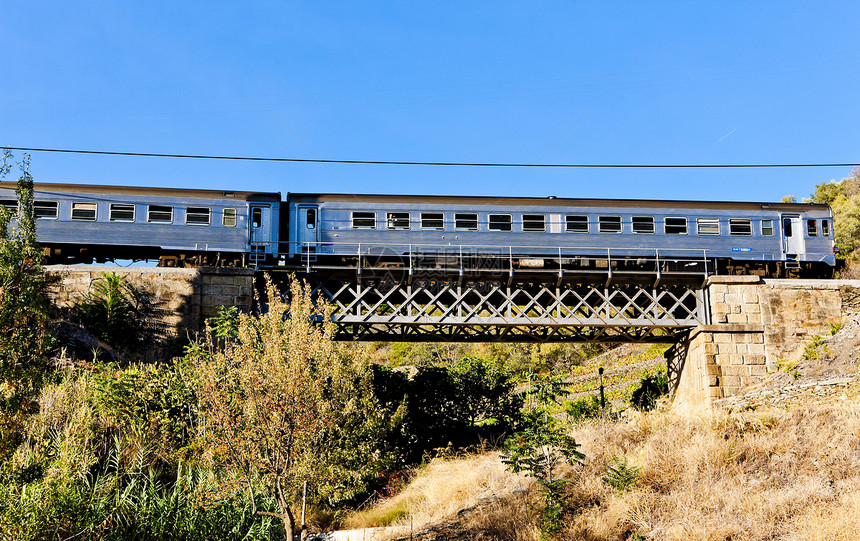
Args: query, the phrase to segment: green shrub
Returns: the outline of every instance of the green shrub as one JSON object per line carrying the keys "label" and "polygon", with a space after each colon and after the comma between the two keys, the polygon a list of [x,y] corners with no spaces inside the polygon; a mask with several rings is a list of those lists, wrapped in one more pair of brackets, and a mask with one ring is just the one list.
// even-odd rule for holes
{"label": "green shrub", "polygon": [[572,422],[579,422],[583,420],[599,417],[601,413],[601,406],[599,397],[596,395],[589,395],[589,396],[566,402],[565,407],[565,411]]}
{"label": "green shrub", "polygon": [[624,491],[636,484],[639,479],[639,474],[640,468],[629,464],[626,456],[619,457],[614,454],[611,458],[612,464],[607,466],[607,471],[603,479],[606,484],[619,491]]}
{"label": "green shrub", "polygon": [[669,390],[668,381],[668,376],[664,373],[660,374],[652,375],[642,378],[638,388],[633,391],[631,399],[631,403],[637,410],[644,411],[649,411],[655,408],[659,398],[668,394]]}
{"label": "green shrub", "polygon": [[145,342],[149,343],[160,336],[161,329],[157,317],[159,311],[145,294],[130,284],[125,276],[112,272],[101,272],[92,282],[81,304],[77,307],[84,326],[95,336],[114,347],[133,348]]}

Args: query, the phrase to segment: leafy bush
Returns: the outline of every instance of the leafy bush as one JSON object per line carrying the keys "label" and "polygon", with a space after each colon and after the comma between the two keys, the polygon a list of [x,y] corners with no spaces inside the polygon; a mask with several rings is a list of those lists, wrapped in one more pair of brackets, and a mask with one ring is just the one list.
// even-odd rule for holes
{"label": "leafy bush", "polygon": [[126,277],[113,272],[102,272],[93,280],[88,291],[78,309],[84,326],[98,338],[115,347],[131,348],[159,337],[161,330],[157,320],[158,310],[147,296],[128,282]]}
{"label": "leafy bush", "polygon": [[490,363],[480,359],[467,357],[450,366],[425,366],[418,368],[411,379],[405,373],[377,366],[373,367],[373,384],[374,394],[391,419],[391,433],[386,439],[393,442],[401,455],[401,465],[417,463],[430,451],[448,446],[459,449],[485,442],[497,442],[510,433],[521,417],[522,399],[516,393],[510,376]]}
{"label": "leafy bush", "polygon": [[669,390],[667,374],[663,373],[662,374],[652,375],[642,378],[638,388],[633,391],[631,399],[632,404],[637,410],[644,411],[649,411],[655,408],[659,398],[668,394]]}
{"label": "leafy bush", "polygon": [[368,369],[359,349],[350,344],[333,341],[334,329],[329,306],[312,302],[308,286],[292,281],[288,296],[283,296],[268,282],[268,312],[258,315],[239,314],[237,333],[232,338],[226,332],[222,344],[209,337],[189,348],[187,357],[194,369],[201,409],[207,429],[206,442],[215,462],[240,480],[253,505],[261,493],[276,502],[275,510],[269,511],[254,505],[253,514],[276,517],[282,521],[285,537],[290,540],[297,528],[295,510],[306,485],[312,501],[338,503],[366,490],[367,484],[388,466],[388,457],[382,453],[385,417],[372,396]]}
{"label": "leafy bush", "polygon": [[600,400],[597,395],[591,395],[575,400],[566,402],[565,407],[565,411],[572,422],[578,422],[587,419],[596,418],[600,416],[601,412]]}

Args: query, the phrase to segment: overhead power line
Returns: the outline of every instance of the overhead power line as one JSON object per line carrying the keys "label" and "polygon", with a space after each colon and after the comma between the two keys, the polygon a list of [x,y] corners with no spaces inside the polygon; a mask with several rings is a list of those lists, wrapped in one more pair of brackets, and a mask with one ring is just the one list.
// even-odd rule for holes
{"label": "overhead power line", "polygon": [[372,165],[427,166],[523,168],[601,168],[680,169],[687,168],[691,169],[748,168],[813,168],[836,167],[853,167],[860,166],[860,162],[840,163],[756,163],[734,164],[624,164],[596,163],[520,163],[474,162],[412,161],[303,158],[206,155],[107,151],[70,149],[13,147],[5,147],[11,150],[30,152],[42,152],[93,155],[170,158],[269,162]]}

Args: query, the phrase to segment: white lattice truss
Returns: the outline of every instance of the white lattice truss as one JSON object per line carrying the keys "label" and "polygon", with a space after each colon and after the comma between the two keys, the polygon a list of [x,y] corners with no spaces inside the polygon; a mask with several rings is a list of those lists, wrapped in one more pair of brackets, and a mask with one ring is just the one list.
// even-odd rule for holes
{"label": "white lattice truss", "polygon": [[392,281],[363,281],[339,279],[315,283],[315,291],[335,307],[333,319],[339,328],[339,339],[417,341],[554,341],[653,342],[674,341],[690,328],[707,323],[706,297],[703,290],[688,286],[653,287],[622,285],[608,287],[574,284],[553,285],[536,283],[508,285],[498,282],[459,283],[455,281],[416,280],[411,283]]}

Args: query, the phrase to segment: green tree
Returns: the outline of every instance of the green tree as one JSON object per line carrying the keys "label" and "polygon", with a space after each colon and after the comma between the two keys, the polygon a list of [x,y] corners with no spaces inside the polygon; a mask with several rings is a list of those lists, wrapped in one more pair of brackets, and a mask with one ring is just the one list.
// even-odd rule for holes
{"label": "green tree", "polygon": [[[20,171],[16,190],[18,205],[14,213],[0,207],[0,453],[8,450],[19,430],[30,397],[36,393],[47,370],[46,356],[51,344],[48,328],[48,301],[45,293],[46,282],[42,267],[42,253],[37,241],[33,202],[33,179],[29,171],[29,157],[25,155],[19,165]],[[4,149],[0,166],[0,178],[5,177],[13,167],[13,155]]]}
{"label": "green tree", "polygon": [[559,405],[559,400],[568,385],[561,378],[548,376],[535,376],[532,380],[527,391],[529,408],[523,421],[521,429],[506,441],[503,461],[513,473],[524,472],[535,479],[544,497],[544,504],[540,526],[545,536],[551,536],[563,526],[562,517],[566,498],[564,488],[569,483],[567,479],[556,477],[555,471],[559,465],[565,462],[569,464],[580,464],[585,455],[578,450],[579,445],[562,424],[549,411]]}
{"label": "green tree", "polygon": [[833,210],[835,242],[840,250],[840,256],[849,259],[857,259],[857,250],[860,246],[860,168],[852,170],[852,175],[839,181],[834,181],[818,184],[809,201],[829,204]]}
{"label": "green tree", "polygon": [[[209,338],[189,348],[189,357],[195,367],[201,410],[208,432],[208,442],[225,468],[240,477],[254,505],[254,514],[281,518],[287,540],[292,538],[297,528],[296,505],[300,503],[304,486],[316,500],[338,501],[352,496],[387,466],[386,457],[379,452],[384,417],[373,396],[370,384],[370,373],[361,350],[353,345],[334,341],[330,307],[313,303],[308,288],[293,280],[288,298],[282,298],[270,283],[268,290],[268,311],[260,316],[240,314],[236,334],[224,333],[220,340]],[[276,501],[276,508],[270,511],[258,507],[259,490]]]}

